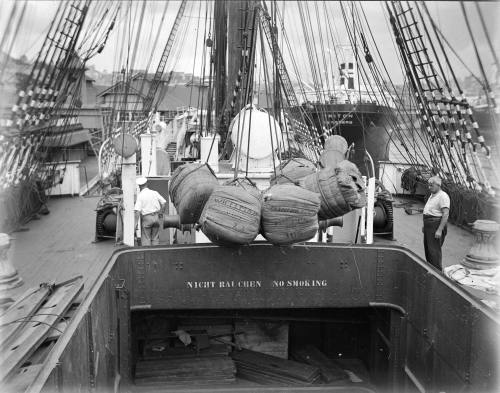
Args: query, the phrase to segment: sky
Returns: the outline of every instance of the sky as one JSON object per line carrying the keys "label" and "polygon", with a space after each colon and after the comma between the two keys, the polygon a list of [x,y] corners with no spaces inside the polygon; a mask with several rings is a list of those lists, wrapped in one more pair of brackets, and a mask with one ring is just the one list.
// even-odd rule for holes
{"label": "sky", "polygon": [[[136,34],[139,29],[138,16],[142,11],[143,3],[139,1],[120,1],[120,19],[103,52],[89,61],[89,65],[93,65],[100,71],[118,70],[126,65],[127,48],[137,46],[134,68],[141,69],[150,64],[151,69],[155,69],[167,40],[180,3],[176,1],[148,1],[144,7],[144,18],[140,30],[141,34]],[[210,16],[213,4],[203,1],[188,1],[186,9],[167,68],[200,75],[202,60],[202,46],[205,35],[205,12]],[[18,57],[24,54],[33,59],[40,47],[59,3],[55,1],[32,0],[27,2],[27,8],[14,43],[12,55]],[[479,68],[464,20],[459,2],[434,1],[426,3],[433,17],[448,40],[474,73],[479,74]],[[359,3],[365,12],[385,64],[396,83],[400,83],[403,79],[391,31],[385,15],[383,2],[370,1]],[[299,11],[296,2],[278,1],[278,6],[284,15],[285,30],[293,48],[294,57],[299,67],[300,75],[307,79],[309,70],[307,51],[302,32]],[[311,14],[311,23],[317,30],[319,25],[326,29],[326,19],[322,10],[326,7],[329,13],[328,21],[330,28],[338,33],[340,41],[349,42],[343,27],[344,23],[338,2],[318,2],[320,22],[315,17],[315,4],[309,1],[306,6]],[[496,52],[500,54],[500,28],[497,22],[500,18],[500,2],[479,2],[485,21]],[[493,59],[481,27],[474,3],[466,2],[465,4],[479,48],[482,57],[488,72],[492,72]],[[16,19],[24,2],[17,1],[17,13],[11,16],[15,0],[1,0],[0,5],[0,34],[4,34],[9,19]],[[107,4],[118,6],[118,2],[94,1],[93,10],[89,15],[89,23],[100,17]],[[324,29],[325,43],[321,47],[317,42],[317,50],[323,53],[332,49]],[[456,71],[462,77],[469,74],[465,69],[453,60],[456,64]],[[152,50],[158,32],[156,50]],[[132,33],[127,31],[128,26],[134,26]],[[196,52],[196,67],[192,68]],[[285,59],[289,60],[289,55],[285,52]],[[165,12],[163,23],[159,22]]]}

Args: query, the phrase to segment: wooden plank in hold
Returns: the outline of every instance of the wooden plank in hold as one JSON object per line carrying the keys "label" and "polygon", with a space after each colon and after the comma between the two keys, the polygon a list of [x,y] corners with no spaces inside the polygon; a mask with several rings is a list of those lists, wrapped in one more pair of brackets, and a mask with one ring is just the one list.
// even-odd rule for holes
{"label": "wooden plank in hold", "polygon": [[38,347],[67,311],[83,288],[82,277],[80,276],[56,286],[52,294],[33,316],[31,320],[4,351],[0,364],[0,382],[11,376],[27,359]]}
{"label": "wooden plank in hold", "polygon": [[320,369],[323,380],[328,383],[335,381],[349,379],[348,374],[336,363],[325,355],[315,347],[310,345],[304,347],[292,350],[291,355],[294,360],[314,366],[318,367]]}
{"label": "wooden plank in hold", "polygon": [[[163,389],[160,391],[164,392],[163,388],[167,387],[170,389],[176,388],[182,389],[186,389],[186,385],[191,386],[201,386],[205,385],[210,388],[211,392],[216,390],[213,390],[213,386],[230,384],[236,381],[236,377],[224,378],[208,378],[194,379],[191,377],[182,380],[178,379],[174,380],[165,379],[165,377],[151,377],[149,378],[140,379],[135,381],[135,385],[139,386],[158,385],[162,386]],[[191,389],[186,391],[192,391]],[[149,388],[147,391],[150,392]]]}
{"label": "wooden plank in hold", "polygon": [[[216,324],[211,322],[207,323],[188,323],[184,324],[182,320],[178,326],[178,330],[183,330],[188,332],[192,330],[205,330],[209,336],[216,336],[221,339],[227,341],[231,342],[232,336],[234,330],[232,324],[228,323],[224,324]],[[215,339],[210,339],[210,344],[220,344],[220,342]]]}
{"label": "wooden plank in hold", "polygon": [[146,342],[144,346],[143,358],[146,360],[158,358],[167,359],[176,359],[197,357],[218,356],[225,356],[229,355],[228,345],[222,344],[213,345],[208,348],[202,349],[198,351],[191,347],[176,347],[172,348],[168,347],[168,342],[165,340],[153,340],[150,342]]}
{"label": "wooden plank in hold", "polygon": [[43,302],[47,299],[51,292],[51,289],[49,285],[42,284],[40,287],[30,289],[20,296],[21,297],[0,316],[0,349],[6,346],[14,338],[16,333],[20,331],[26,324]]}
{"label": "wooden plank in hold", "polygon": [[237,376],[244,379],[264,385],[284,384],[288,386],[309,386],[314,384],[319,378],[319,376],[311,381],[309,382],[303,381],[293,378],[291,378],[270,372],[265,372],[259,369],[255,369],[238,365],[238,369]]}
{"label": "wooden plank in hold", "polygon": [[311,383],[317,380],[320,376],[320,371],[317,367],[289,360],[282,359],[277,357],[248,350],[234,351],[231,355],[237,366],[238,374],[241,369],[251,370],[253,372],[257,373],[261,372],[265,376],[274,376],[278,378],[281,377],[287,379],[291,379],[304,382]]}
{"label": "wooden plank in hold", "polygon": [[136,366],[135,381],[136,385],[157,383],[172,384],[180,384],[187,383],[191,384],[216,383],[221,383],[230,382],[235,380],[236,367],[232,359],[227,356],[212,356],[210,357],[197,357],[170,359],[164,359],[153,361],[139,361]]}
{"label": "wooden plank in hold", "polygon": [[280,322],[266,322],[245,320],[235,322],[235,331],[244,333],[236,336],[236,343],[243,348],[262,353],[278,357],[284,359],[288,359],[288,345],[289,327],[288,323]]}

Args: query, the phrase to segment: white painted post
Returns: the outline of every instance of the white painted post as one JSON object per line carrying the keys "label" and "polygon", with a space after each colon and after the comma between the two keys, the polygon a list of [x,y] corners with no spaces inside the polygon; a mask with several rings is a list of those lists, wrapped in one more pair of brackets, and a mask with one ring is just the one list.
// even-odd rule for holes
{"label": "white painted post", "polygon": [[368,191],[367,204],[367,208],[366,231],[367,229],[366,236],[366,244],[373,244],[373,223],[374,213],[375,191],[375,178],[373,177],[368,180]]}
{"label": "white painted post", "polygon": [[146,177],[157,176],[156,151],[157,144],[156,137],[156,133],[145,133],[141,135],[141,170],[142,176]]}
{"label": "white painted post", "polygon": [[134,246],[135,241],[134,236],[135,229],[134,214],[134,195],[136,187],[136,155],[134,154],[128,158],[123,158],[122,173],[123,206],[123,244],[130,246]]}
{"label": "white painted post", "polygon": [[[360,243],[364,243],[366,239],[366,216],[367,208],[363,207],[361,210],[360,232]],[[366,176],[362,176],[363,182],[365,184],[365,188],[367,185],[367,181]]]}

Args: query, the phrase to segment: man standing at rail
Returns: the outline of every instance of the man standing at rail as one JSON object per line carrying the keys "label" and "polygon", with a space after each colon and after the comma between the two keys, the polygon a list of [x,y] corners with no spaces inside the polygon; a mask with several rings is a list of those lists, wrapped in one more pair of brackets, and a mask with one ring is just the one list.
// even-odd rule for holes
{"label": "man standing at rail", "polygon": [[441,190],[441,179],[436,176],[429,178],[428,184],[431,194],[425,205],[423,212],[423,226],[422,230],[424,235],[424,245],[426,260],[435,267],[441,271],[442,269],[442,252],[441,248],[445,239],[447,231],[447,223],[449,215],[450,203],[450,199],[447,193]]}
{"label": "man standing at rail", "polygon": [[166,205],[166,201],[158,192],[148,188],[147,179],[143,177],[139,177],[136,182],[140,190],[134,207],[135,215],[135,227],[137,228],[139,217],[141,218],[141,246],[158,245],[159,243],[159,231],[160,225],[163,220],[163,213]]}

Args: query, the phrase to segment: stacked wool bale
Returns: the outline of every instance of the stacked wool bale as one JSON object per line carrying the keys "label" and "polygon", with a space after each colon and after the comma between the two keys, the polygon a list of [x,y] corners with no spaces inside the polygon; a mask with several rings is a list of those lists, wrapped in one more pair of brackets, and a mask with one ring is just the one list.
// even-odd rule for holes
{"label": "stacked wool bale", "polygon": [[276,168],[276,173],[271,176],[270,182],[271,186],[278,184],[286,184],[288,183],[297,184],[300,179],[308,175],[312,174],[316,172],[316,168],[314,163],[306,159],[302,158],[293,158],[286,161],[282,162],[278,168]]}
{"label": "stacked wool bale", "polygon": [[353,163],[347,160],[342,160],[337,166],[337,168],[341,169],[351,177],[356,186],[358,197],[352,199],[350,203],[353,209],[365,207],[366,205],[365,183],[363,179],[360,171],[357,166]]}
{"label": "stacked wool bale", "polygon": [[174,172],[171,179],[169,193],[172,201],[180,217],[181,224],[193,224],[197,223],[205,205],[208,199],[218,184],[217,178],[211,169],[208,164],[196,163],[185,164],[177,168]]}
{"label": "stacked wool bale", "polygon": [[315,174],[305,177],[301,182],[302,187],[310,191],[320,194],[321,207],[318,214],[320,219],[324,220],[341,216],[351,211],[354,207],[359,205],[359,196],[356,185],[350,176],[343,169],[337,168],[324,168]]}
{"label": "stacked wool bale", "polygon": [[261,195],[253,183],[247,180],[238,179],[230,183],[216,188],[211,195],[206,204],[199,221],[203,233],[215,244],[230,246],[236,246],[248,244],[252,242],[258,234],[260,227],[261,209],[262,205],[261,200]]}
{"label": "stacked wool bale", "polygon": [[319,218],[324,220],[341,216],[353,210],[366,206],[365,186],[360,172],[356,165],[346,159],[338,164],[336,168],[326,168],[322,169],[316,173],[308,176],[301,180],[300,185],[308,190],[321,194],[321,207],[319,213]]}
{"label": "stacked wool bale", "polygon": [[333,168],[337,167],[337,164],[345,159],[345,155],[347,151],[348,147],[347,141],[342,136],[338,135],[333,135],[328,138],[325,142],[323,151],[320,156],[320,163],[323,168],[327,168],[328,167]]}
{"label": "stacked wool bale", "polygon": [[305,188],[321,195],[321,205],[319,213],[319,218],[323,220],[341,216],[349,212],[354,209],[360,208],[366,205],[365,188],[363,180],[360,172],[356,165],[344,158],[348,147],[346,140],[342,137],[338,135],[334,135],[325,140],[325,148],[320,157],[320,164],[324,168],[313,174],[311,174],[301,179],[300,185]]}
{"label": "stacked wool bale", "polygon": [[292,184],[283,184],[273,186],[264,193],[263,199],[261,225],[263,236],[271,243],[277,245],[287,245],[308,240],[315,236],[318,230],[318,219],[317,217],[320,206],[320,199],[318,194]]}

